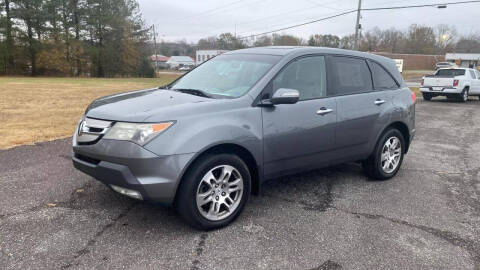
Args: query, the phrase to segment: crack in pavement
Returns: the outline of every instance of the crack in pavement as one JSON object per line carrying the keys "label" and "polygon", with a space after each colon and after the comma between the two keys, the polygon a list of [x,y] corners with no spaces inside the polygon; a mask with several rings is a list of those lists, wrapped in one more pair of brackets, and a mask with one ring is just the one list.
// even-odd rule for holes
{"label": "crack in pavement", "polygon": [[480,244],[474,240],[468,239],[462,237],[458,234],[448,231],[422,225],[414,224],[404,220],[393,218],[378,214],[372,214],[359,212],[355,212],[333,206],[334,209],[345,213],[354,215],[358,217],[364,217],[370,219],[382,219],[387,220],[394,223],[406,226],[420,230],[431,234],[450,243],[450,244],[466,249],[472,257],[476,265],[477,270],[480,262]]}
{"label": "crack in pavement", "polygon": [[317,267],[310,269],[311,270],[338,270],[342,269],[342,266],[338,263],[334,261],[330,260],[328,260],[324,262],[324,263]]}
{"label": "crack in pavement", "polygon": [[79,198],[77,190],[82,189],[84,190],[88,188],[93,184],[89,181],[84,185],[72,191],[68,200],[57,202],[52,202],[56,205],[54,206],[49,206],[48,203],[44,203],[21,211],[8,214],[1,214],[0,216],[0,220],[15,216],[29,213],[37,211],[43,209],[58,207],[61,207],[69,209],[75,209],[72,205],[74,201],[78,199]]}
{"label": "crack in pavement", "polygon": [[96,242],[98,238],[102,236],[105,232],[121,219],[127,215],[129,211],[130,211],[139,203],[135,202],[126,208],[116,217],[110,222],[102,227],[101,230],[96,233],[87,243],[83,248],[77,251],[70,261],[70,262],[62,266],[61,265],[61,269],[69,269],[69,268],[74,266],[78,266],[79,262],[74,263],[78,259],[84,255],[89,253],[90,252],[89,248],[93,246]]}
{"label": "crack in pavement", "polygon": [[205,246],[205,242],[208,236],[208,234],[207,233],[203,233],[200,235],[200,239],[196,247],[195,252],[194,258],[191,262],[191,270],[198,270],[200,261],[199,260],[200,258],[203,253]]}
{"label": "crack in pavement", "polygon": [[451,244],[465,249],[471,256],[475,264],[475,269],[480,270],[480,243],[470,239],[466,239],[455,233],[422,225],[413,224],[404,220],[393,218],[378,214],[371,214],[359,212],[355,212],[340,208],[333,205],[334,200],[332,191],[333,187],[333,180],[331,180],[326,183],[326,190],[324,194],[319,194],[319,191],[316,190],[312,193],[317,197],[321,198],[320,202],[316,203],[312,203],[301,200],[294,200],[272,195],[265,195],[268,197],[279,199],[286,202],[295,204],[302,205],[304,210],[313,210],[323,212],[331,208],[345,213],[355,215],[359,218],[361,216],[370,219],[383,219],[398,224],[418,229],[431,234],[450,243]]}

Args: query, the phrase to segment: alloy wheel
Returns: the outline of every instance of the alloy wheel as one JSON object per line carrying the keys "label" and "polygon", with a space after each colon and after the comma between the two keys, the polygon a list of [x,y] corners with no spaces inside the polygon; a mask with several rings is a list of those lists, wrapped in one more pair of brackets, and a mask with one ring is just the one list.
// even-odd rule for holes
{"label": "alloy wheel", "polygon": [[201,215],[205,218],[212,221],[216,221],[224,219],[230,216],[238,207],[242,199],[244,189],[242,176],[237,169],[229,165],[221,165],[215,167],[207,172],[203,177],[198,186],[196,196],[196,201],[197,207]]}
{"label": "alloy wheel", "polygon": [[400,162],[402,151],[401,142],[399,138],[395,137],[391,137],[386,140],[386,141],[383,147],[382,146],[381,157],[381,166],[384,172],[389,174],[395,171],[395,170],[398,166]]}

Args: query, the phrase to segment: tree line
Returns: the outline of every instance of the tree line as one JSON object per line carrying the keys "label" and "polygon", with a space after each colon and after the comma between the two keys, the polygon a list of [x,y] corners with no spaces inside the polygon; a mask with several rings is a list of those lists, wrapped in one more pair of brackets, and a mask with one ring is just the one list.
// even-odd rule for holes
{"label": "tree line", "polygon": [[[149,57],[154,53],[150,28],[145,25],[140,14],[137,0],[0,0],[0,74],[84,76],[101,77],[130,76],[154,76],[153,66]],[[378,51],[394,53],[427,54],[443,54],[447,52],[467,52],[480,53],[480,35],[459,35],[455,27],[442,24],[434,27],[412,24],[407,30],[373,28],[364,32],[360,38],[359,47],[360,51]],[[224,33],[219,35],[202,38],[195,44],[184,41],[172,42],[159,41],[157,52],[165,56],[180,55],[194,56],[197,49],[214,49],[231,50],[256,46],[286,45],[297,46],[317,46],[353,49],[354,35],[342,36],[327,34],[315,34],[306,39],[289,34],[275,34],[256,37],[238,37],[231,33]]]}
{"label": "tree line", "polygon": [[[377,27],[367,31],[361,35],[359,42],[359,50],[373,52],[377,51],[393,53],[420,54],[444,54],[448,52],[480,53],[480,35],[459,35],[455,27],[443,24],[432,27],[412,24],[408,29],[404,31],[393,28],[382,30]],[[254,38],[238,38],[229,33],[225,33],[218,36],[203,38],[198,41],[197,47],[201,49],[221,49],[230,50],[256,46],[314,46],[329,47],[347,49],[353,49],[354,45],[354,34],[342,37],[336,35],[326,34],[315,34],[306,39],[287,34],[278,34],[266,35]]]}
{"label": "tree line", "polygon": [[149,53],[148,32],[143,23],[136,0],[0,0],[0,74],[60,75],[71,76],[87,76],[102,77],[125,76],[153,76],[153,70],[147,58]]}

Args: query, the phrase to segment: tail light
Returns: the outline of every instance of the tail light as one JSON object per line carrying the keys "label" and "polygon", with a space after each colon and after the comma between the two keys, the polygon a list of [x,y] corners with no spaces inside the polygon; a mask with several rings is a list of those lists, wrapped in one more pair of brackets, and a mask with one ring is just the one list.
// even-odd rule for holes
{"label": "tail light", "polygon": [[421,86],[424,86],[424,79],[422,79],[421,84]]}
{"label": "tail light", "polygon": [[453,87],[454,87],[458,86],[459,82],[459,80],[454,80],[453,83]]}
{"label": "tail light", "polygon": [[416,103],[416,96],[414,92],[411,92],[411,97],[414,103]]}

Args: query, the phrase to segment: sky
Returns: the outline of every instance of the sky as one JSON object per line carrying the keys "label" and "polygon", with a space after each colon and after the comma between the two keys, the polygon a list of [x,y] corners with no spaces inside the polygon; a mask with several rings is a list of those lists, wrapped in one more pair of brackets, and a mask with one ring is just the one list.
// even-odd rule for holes
{"label": "sky", "polygon": [[[225,0],[138,0],[142,15],[147,25],[155,24],[158,38],[167,41],[185,40],[189,42],[196,42],[201,38],[218,35],[225,32],[236,33],[237,36],[247,36],[326,17],[357,8],[359,0]],[[395,28],[405,31],[411,23],[432,26],[443,24],[454,25],[461,35],[480,34],[480,3],[468,4],[450,5],[445,9],[430,7],[396,10],[362,11],[361,24],[364,31],[376,27],[383,29]],[[306,39],[313,34],[334,34],[340,36],[344,36],[354,33],[356,13],[346,15],[324,21],[279,32],[298,36]],[[362,0],[362,8],[368,8],[458,2],[462,0]]]}

